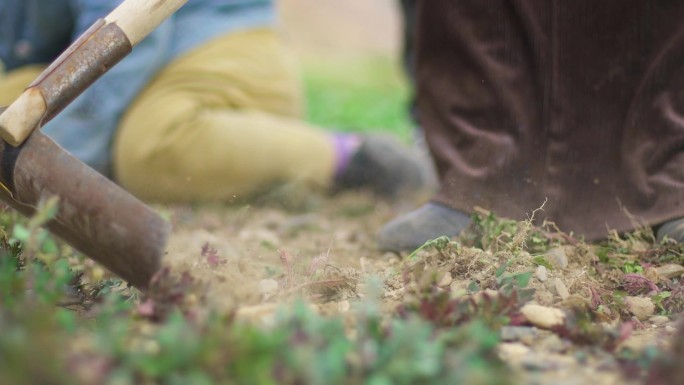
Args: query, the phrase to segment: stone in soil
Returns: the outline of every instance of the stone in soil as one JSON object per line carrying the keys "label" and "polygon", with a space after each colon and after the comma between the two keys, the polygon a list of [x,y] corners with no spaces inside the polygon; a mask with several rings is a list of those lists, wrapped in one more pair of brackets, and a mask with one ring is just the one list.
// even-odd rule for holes
{"label": "stone in soil", "polygon": [[537,340],[535,347],[539,350],[547,351],[555,353],[563,352],[567,350],[568,346],[565,341],[561,339],[558,335],[550,332],[545,332],[547,335],[544,337]]}
{"label": "stone in soil", "polygon": [[279,286],[278,282],[272,279],[264,279],[259,282],[259,287],[261,295],[263,300],[267,300],[273,297],[279,290]]}
{"label": "stone in soil", "polygon": [[500,336],[503,341],[518,341],[527,342],[538,336],[540,330],[534,327],[516,326],[503,326],[500,331]]}
{"label": "stone in soil", "polygon": [[654,267],[649,267],[644,270],[643,276],[656,284],[659,280],[659,274],[656,268]]}
{"label": "stone in soil", "polygon": [[562,269],[566,268],[568,264],[568,259],[565,247],[557,247],[549,250],[549,259],[552,264]]}
{"label": "stone in soil", "polygon": [[653,315],[655,310],[655,306],[650,298],[627,296],[624,300],[628,310],[641,321],[646,320]]}
{"label": "stone in soil", "polygon": [[540,282],[544,282],[548,279],[548,274],[547,270],[545,266],[540,265],[536,268],[535,272],[535,276]]}
{"label": "stone in soil", "polygon": [[557,371],[567,369],[576,366],[576,360],[571,356],[560,354],[550,354],[546,352],[537,352],[523,356],[521,363],[523,367],[530,370],[543,371]]}
{"label": "stone in soil", "polygon": [[563,282],[559,278],[555,278],[548,281],[547,285],[550,291],[555,295],[559,297],[563,300],[567,299],[570,295],[569,291]]}
{"label": "stone in soil", "polygon": [[520,309],[521,313],[527,321],[536,326],[545,329],[549,329],[563,324],[565,319],[565,314],[562,310],[533,304],[527,304]]}
{"label": "stone in soil", "polygon": [[524,345],[520,343],[501,343],[497,348],[498,353],[501,359],[510,362],[516,362],[520,361],[523,357],[531,352],[531,349]]}
{"label": "stone in soil", "polygon": [[648,321],[651,324],[659,326],[667,324],[671,321],[670,320],[667,316],[656,315],[649,318]]}
{"label": "stone in soil", "polygon": [[680,265],[676,264],[667,264],[656,268],[659,277],[667,279],[670,279],[678,277],[684,274],[684,267]]}
{"label": "stone in soil", "polygon": [[446,287],[451,285],[453,279],[451,273],[448,271],[443,274],[438,283],[438,286],[441,287]]}

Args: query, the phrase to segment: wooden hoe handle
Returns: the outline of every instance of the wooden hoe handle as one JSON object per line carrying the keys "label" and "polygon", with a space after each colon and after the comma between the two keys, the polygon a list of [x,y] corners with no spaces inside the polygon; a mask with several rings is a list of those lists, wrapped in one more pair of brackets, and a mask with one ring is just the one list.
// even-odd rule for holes
{"label": "wooden hoe handle", "polygon": [[0,116],[0,137],[13,146],[17,146],[24,142],[31,133],[56,115],[95,81],[130,52],[132,48],[189,0],[126,0],[103,19],[99,20],[82,35],[39,76]]}
{"label": "wooden hoe handle", "polygon": [[126,0],[109,14],[105,19],[106,24],[116,24],[124,33],[129,40],[132,46],[136,45],[189,0]]}

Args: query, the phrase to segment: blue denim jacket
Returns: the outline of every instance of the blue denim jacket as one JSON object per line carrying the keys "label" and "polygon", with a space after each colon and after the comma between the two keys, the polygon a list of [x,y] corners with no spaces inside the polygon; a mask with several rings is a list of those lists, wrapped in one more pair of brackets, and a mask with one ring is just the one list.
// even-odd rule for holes
{"label": "blue denim jacket", "polygon": [[[113,68],[43,128],[43,132],[81,160],[105,175],[111,176],[111,144],[114,132],[125,109],[152,77],[172,59],[194,47],[213,38],[233,31],[270,26],[274,24],[275,14],[273,0],[190,0],[186,5],[135,48],[132,53]],[[68,44],[99,18],[104,16],[122,1],[116,0],[0,0],[0,58],[8,70],[32,63],[47,63],[54,59]]]}

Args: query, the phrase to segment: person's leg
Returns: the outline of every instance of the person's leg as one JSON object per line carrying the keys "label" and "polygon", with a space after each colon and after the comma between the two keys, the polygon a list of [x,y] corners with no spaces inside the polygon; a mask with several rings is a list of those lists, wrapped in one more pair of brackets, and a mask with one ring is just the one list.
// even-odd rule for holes
{"label": "person's leg", "polygon": [[27,66],[20,67],[6,73],[2,71],[3,67],[0,67],[0,106],[7,106],[13,102],[36,77],[42,72],[45,67],[42,65],[29,65]]}
{"label": "person's leg", "polygon": [[[621,232],[633,230],[632,216],[647,224],[664,223],[658,234],[681,239],[684,177],[683,96],[684,77],[678,65],[684,56],[684,28],[679,21],[684,13],[684,3],[673,3],[665,7],[652,7],[648,1],[635,2],[629,10],[616,0],[602,2],[598,8],[590,1],[554,2],[553,6],[537,0],[483,2],[474,0],[436,0],[419,2],[417,71],[418,97],[421,119],[440,172],[441,189],[432,201],[452,208],[454,218],[478,205],[499,215],[523,221],[525,214],[547,201],[536,221],[551,220],[561,228],[592,240],[607,236],[606,227]],[[452,228],[423,232],[424,241],[440,235],[455,235]],[[608,76],[618,62],[629,69],[618,81]],[[414,226],[402,226],[408,230],[404,237],[415,239]],[[417,222],[416,215],[405,215],[406,225]],[[395,220],[387,227],[398,228]]]}
{"label": "person's leg", "polygon": [[[473,205],[458,205],[462,191],[469,188],[467,184],[459,186],[461,181],[448,174],[454,162],[469,168],[472,174],[485,175],[492,173],[486,159],[493,156],[506,156],[510,149],[497,148],[514,142],[507,137],[511,124],[500,124],[509,113],[496,105],[498,100],[510,98],[527,99],[509,95],[496,95],[498,83],[506,83],[511,79],[488,79],[483,68],[489,65],[488,54],[498,57],[516,56],[496,51],[514,50],[519,44],[504,27],[492,29],[491,25],[502,26],[500,20],[496,20],[502,12],[482,13],[469,18],[462,15],[466,22],[456,25],[456,20],[447,16],[458,6],[446,0],[426,2],[415,4],[408,0],[402,0],[405,16],[409,17],[410,5],[418,5],[413,15],[415,24],[413,32],[416,36],[415,64],[417,71],[411,65],[407,66],[416,77],[413,82],[419,91],[418,104],[429,112],[425,117],[421,109],[420,119],[431,146],[430,150],[438,168],[441,189],[432,201],[387,223],[378,234],[378,245],[381,250],[397,252],[413,250],[427,241],[442,236],[457,236],[470,224],[470,216],[465,211]],[[512,79],[519,77],[520,69],[511,69],[505,73]],[[450,120],[452,113],[468,115],[456,123]],[[452,129],[455,124],[465,126],[464,133]],[[462,37],[457,31],[461,25],[465,31],[475,31],[470,34],[464,32]],[[495,9],[504,7],[501,1],[491,5]],[[479,187],[476,192],[488,192]],[[476,124],[470,124],[469,119],[475,120]],[[517,59],[511,63],[525,62]],[[491,8],[488,4],[482,8]],[[451,103],[459,105],[454,108]],[[478,55],[483,57],[471,58]]]}
{"label": "person's leg", "polygon": [[273,182],[297,180],[313,185],[326,186],[332,178],[335,158],[333,144],[325,133],[300,121],[302,101],[292,63],[271,31],[260,30],[233,34],[212,41],[171,63],[143,92],[128,110],[118,130],[114,150],[115,176],[122,185],[143,199],[162,201],[228,200],[243,197]]}
{"label": "person's leg", "polygon": [[[400,0],[400,5],[403,23],[402,44],[402,62],[411,90],[415,90],[415,46],[416,8],[416,0]],[[415,100],[415,95],[413,95],[410,101],[410,105],[409,109],[411,117],[415,122],[418,122],[418,113]],[[423,132],[419,129],[416,134],[422,136]]]}
{"label": "person's leg", "polygon": [[403,23],[402,44],[402,61],[406,77],[412,94],[409,101],[408,110],[410,118],[414,126],[412,138],[414,148],[418,156],[422,157],[424,162],[425,170],[426,185],[429,190],[438,190],[439,184],[436,169],[425,139],[425,134],[420,122],[420,116],[417,105],[415,96],[416,84],[415,80],[416,76],[415,70],[416,52],[415,46],[416,24],[416,0],[400,0],[400,5]]}
{"label": "person's leg", "polygon": [[[122,185],[143,199],[161,201],[233,200],[242,198],[277,183],[299,183],[322,188],[330,187],[337,176],[342,182],[369,146],[329,134],[301,121],[303,99],[294,63],[276,35],[267,29],[233,34],[214,40],[174,61],[153,80],[129,109],[121,122],[114,146],[115,176]],[[405,152],[383,164],[408,164],[407,174],[417,176],[419,169],[413,166]],[[410,181],[398,187],[416,187],[406,176],[396,175],[397,179]],[[399,174],[396,166],[392,166],[385,174]],[[375,179],[365,178],[365,182],[380,187]]]}

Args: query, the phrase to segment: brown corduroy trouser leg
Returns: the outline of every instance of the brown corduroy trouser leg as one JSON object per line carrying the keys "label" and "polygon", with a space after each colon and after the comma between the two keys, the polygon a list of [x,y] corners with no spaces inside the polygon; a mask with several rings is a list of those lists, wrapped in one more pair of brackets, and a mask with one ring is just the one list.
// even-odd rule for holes
{"label": "brown corduroy trouser leg", "polygon": [[575,232],[590,239],[606,236],[607,229],[628,230],[635,224],[627,213],[646,224],[657,224],[684,215],[684,22],[684,3],[676,1],[622,0],[595,1],[591,0],[423,0],[418,8],[417,64],[418,104],[424,129],[441,176],[442,188],[433,200],[470,213],[475,205],[490,209],[499,215],[521,219],[548,199],[538,218],[554,220],[563,230]]}

